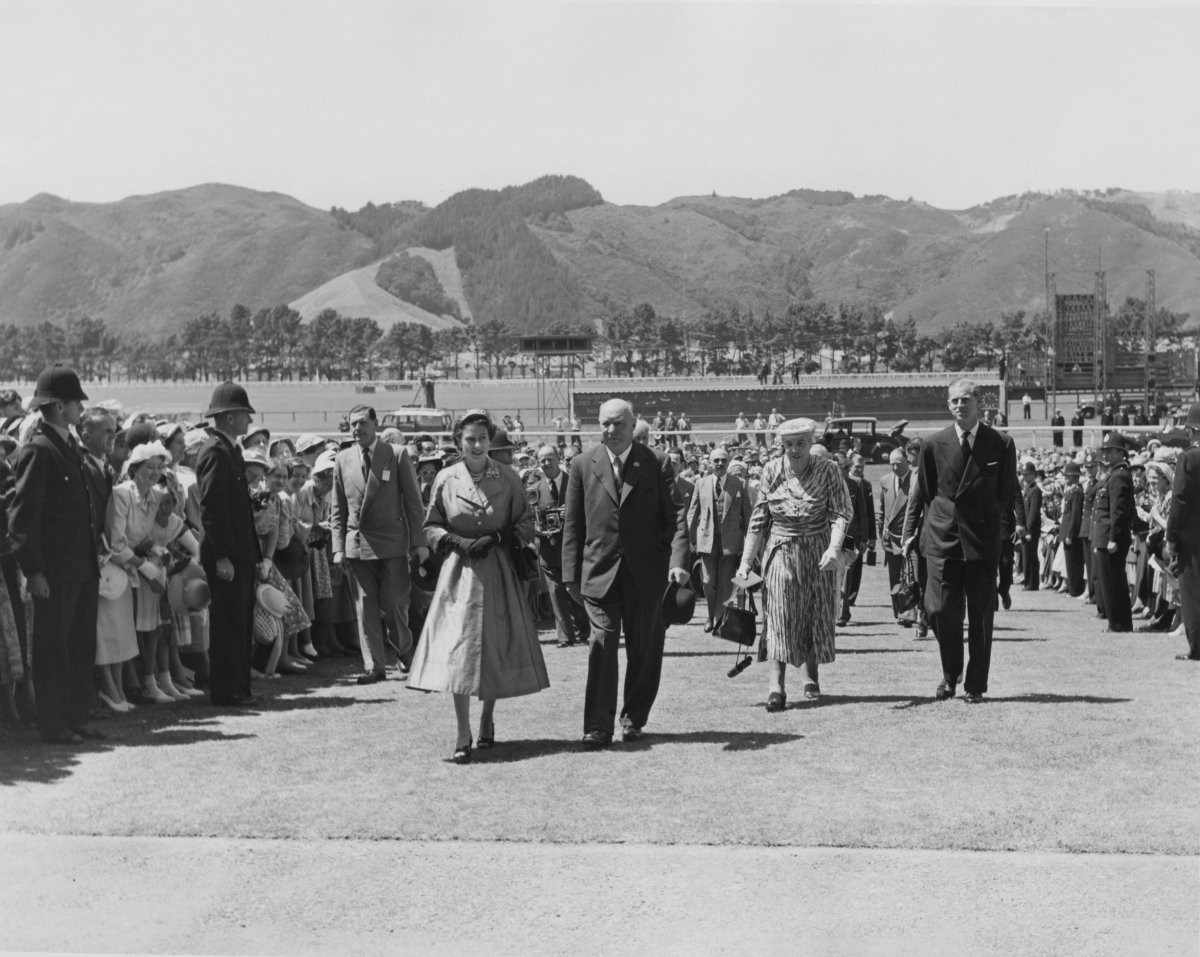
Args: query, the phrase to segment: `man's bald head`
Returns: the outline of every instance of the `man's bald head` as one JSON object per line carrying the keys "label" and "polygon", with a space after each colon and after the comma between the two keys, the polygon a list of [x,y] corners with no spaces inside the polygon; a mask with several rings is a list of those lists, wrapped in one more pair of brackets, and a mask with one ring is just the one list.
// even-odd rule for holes
{"label": "man's bald head", "polygon": [[632,406],[626,400],[616,398],[605,401],[600,408],[599,421],[601,428],[603,443],[613,455],[622,455],[633,442],[635,418]]}
{"label": "man's bald head", "polygon": [[637,419],[633,429],[633,440],[641,444],[646,445],[650,445],[651,428],[650,424],[643,419]]}

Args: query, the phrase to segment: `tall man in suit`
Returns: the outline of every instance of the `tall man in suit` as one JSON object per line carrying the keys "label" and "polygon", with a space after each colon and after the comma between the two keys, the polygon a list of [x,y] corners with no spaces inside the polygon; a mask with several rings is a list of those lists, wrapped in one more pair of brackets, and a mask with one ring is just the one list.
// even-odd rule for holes
{"label": "tall man in suit", "polygon": [[1132,616],[1131,599],[1125,573],[1126,558],[1132,543],[1132,532],[1135,509],[1132,480],[1127,460],[1129,446],[1124,434],[1114,431],[1105,438],[1101,452],[1108,474],[1098,483],[1093,512],[1092,538],[1097,576],[1098,603],[1108,621],[1107,632],[1123,633],[1132,631]]}
{"label": "tall man in suit", "polygon": [[583,747],[596,750],[610,744],[616,717],[619,639],[623,630],[626,644],[626,671],[621,719],[624,741],[639,740],[658,691],[662,662],[664,630],[657,627],[663,593],[669,579],[685,585],[690,577],[685,567],[688,548],[685,525],[679,521],[673,474],[663,454],[633,441],[634,413],[628,402],[611,398],[600,407],[601,444],[586,450],[575,458],[568,483],[563,542],[563,577],[569,595],[586,607],[592,630],[585,700]]}
{"label": "tall man in suit", "polygon": [[405,448],[378,441],[375,409],[360,404],[349,412],[349,425],[355,444],[337,454],[331,520],[333,559],[336,564],[347,560],[358,585],[357,610],[364,669],[356,682],[368,685],[386,679],[386,655],[384,641],[384,620],[396,646],[401,674],[406,674],[414,642],[408,621],[411,583],[410,562],[423,563],[429,555],[423,527],[424,512],[415,472]]}
{"label": "tall man in suit", "polygon": [[1021,495],[1025,518],[1025,532],[1021,539],[1022,557],[1022,566],[1024,571],[1023,590],[1040,590],[1040,578],[1039,543],[1041,531],[1042,497],[1041,489],[1037,482],[1037,471],[1034,461],[1026,461],[1022,469],[1021,476]]}
{"label": "tall man in suit", "polygon": [[99,577],[96,504],[78,443],[69,428],[78,425],[86,397],[75,371],[56,365],[41,372],[30,408],[40,410],[41,420],[29,441],[18,450],[15,492],[10,508],[9,534],[17,561],[26,577],[34,606],[32,637],[33,680],[39,732],[44,743],[75,744],[86,738],[102,738],[106,735],[87,726],[93,695],[92,675],[95,659]]}
{"label": "tall man in suit", "polygon": [[590,639],[590,623],[584,607],[571,599],[564,584],[562,570],[562,514],[565,507],[568,475],[560,466],[557,446],[547,444],[538,449],[538,464],[545,478],[539,483],[537,505],[539,520],[537,527],[539,564],[547,582],[558,635],[558,647],[563,648],[586,642]]}
{"label": "tall man in suit", "polygon": [[720,611],[732,593],[732,579],[736,573],[749,523],[752,504],[748,489],[739,477],[728,474],[729,454],[726,448],[719,446],[709,455],[713,471],[697,482],[686,511],[686,526],[691,547],[700,557],[703,576],[703,589],[708,611],[705,633],[711,633],[720,615]]}
{"label": "tall man in suit", "polygon": [[1181,614],[1188,645],[1188,653],[1175,655],[1177,660],[1200,661],[1200,446],[1200,403],[1193,403],[1189,410],[1186,422],[1191,444],[1178,458],[1172,489],[1172,497],[1165,534],[1164,555],[1168,562],[1177,562],[1180,587]]}
{"label": "tall man in suit", "polygon": [[257,703],[250,690],[250,681],[255,589],[263,560],[254,521],[239,438],[248,432],[254,411],[243,386],[227,381],[216,388],[205,416],[214,420],[210,438],[198,450],[196,465],[196,482],[203,533],[200,556],[210,588],[209,693],[213,705],[243,706]]}
{"label": "tall man in suit", "polygon": [[869,555],[871,564],[875,564],[876,519],[872,487],[864,478],[865,459],[859,454],[846,455],[839,450],[837,458],[842,467],[854,509],[854,513],[846,532],[847,540],[843,547],[848,547],[852,541],[857,556],[844,569],[841,592],[842,602],[841,614],[837,620],[838,628],[847,625],[851,616],[851,609],[856,603],[861,584],[864,556]]}
{"label": "tall man in suit", "polygon": [[909,495],[909,489],[912,473],[905,452],[897,447],[889,454],[889,464],[891,474],[880,479],[876,523],[882,545],[884,560],[888,575],[893,611],[897,624],[906,628],[913,626],[915,613],[906,609],[905,597],[898,593],[905,557],[902,547],[905,517]]}
{"label": "tall man in suit", "polygon": [[966,378],[953,381],[948,390],[948,404],[955,422],[929,438],[923,446],[905,525],[905,550],[915,546],[916,522],[924,518],[921,546],[927,565],[925,608],[939,644],[943,676],[934,696],[941,701],[953,697],[963,671],[963,628],[964,606],[969,623],[968,636],[970,656],[964,680],[965,701],[977,704],[987,689],[996,594],[997,563],[1000,552],[1001,518],[1017,493],[1016,450],[1011,438],[980,422],[977,383]]}

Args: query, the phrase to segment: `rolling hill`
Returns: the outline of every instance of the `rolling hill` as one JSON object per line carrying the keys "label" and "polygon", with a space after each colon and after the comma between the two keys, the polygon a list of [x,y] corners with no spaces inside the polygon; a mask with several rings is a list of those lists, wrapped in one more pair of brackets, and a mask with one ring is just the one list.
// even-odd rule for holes
{"label": "rolling hill", "polygon": [[499,191],[467,190],[430,209],[416,203],[364,207],[358,214],[314,209],[287,196],[213,184],[103,204],[74,203],[45,194],[0,208],[0,322],[27,324],[91,315],[117,330],[158,335],[204,312],[227,313],[237,302],[255,308],[289,302],[307,317],[328,306],[348,316],[369,315],[385,326],[397,321],[423,322],[437,328],[454,323],[380,289],[373,271],[385,257],[406,250],[429,261],[447,299],[478,323],[500,318],[519,332],[581,324],[648,301],[659,314],[698,319],[706,310],[728,308],[785,311],[793,301],[875,302],[902,318],[911,314],[924,333],[965,321],[995,320],[1006,310],[1043,308],[1045,237],[1059,292],[1090,291],[1102,259],[1111,305],[1144,293],[1145,269],[1156,269],[1158,304],[1187,313],[1200,301],[1200,194],[1109,191],[1008,196],[967,210],[940,210],[919,201],[799,189],[766,199],[686,195],[653,207],[613,205],[578,178],[558,176]]}

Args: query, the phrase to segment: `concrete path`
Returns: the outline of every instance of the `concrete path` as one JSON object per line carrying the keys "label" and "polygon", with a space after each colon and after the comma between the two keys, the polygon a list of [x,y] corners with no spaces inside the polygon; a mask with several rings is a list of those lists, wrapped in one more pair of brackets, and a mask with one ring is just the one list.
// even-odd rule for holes
{"label": "concrete path", "polygon": [[1200,950],[1200,861],[1192,857],[679,846],[241,840],[218,838],[120,838],[0,834],[0,950],[195,954],[601,954],[1008,955],[1196,955]]}

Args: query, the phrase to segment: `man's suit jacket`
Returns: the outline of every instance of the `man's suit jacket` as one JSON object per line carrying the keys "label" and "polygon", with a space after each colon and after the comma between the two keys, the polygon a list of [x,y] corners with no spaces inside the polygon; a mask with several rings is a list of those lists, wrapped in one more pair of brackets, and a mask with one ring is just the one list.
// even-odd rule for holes
{"label": "man's suit jacket", "polygon": [[1131,472],[1125,462],[1111,468],[1107,477],[1098,484],[1093,513],[1093,522],[1091,538],[1092,546],[1097,549],[1106,549],[1109,542],[1116,542],[1118,552],[1128,549],[1132,540],[1132,527],[1135,511]]}
{"label": "man's suit jacket", "polygon": [[[565,470],[561,469],[554,480],[544,475],[538,486],[538,495],[537,508],[550,508],[565,505],[569,475]],[[557,534],[538,535],[537,544],[539,558],[543,564],[552,569],[562,569],[562,534],[561,529]],[[551,484],[555,485],[558,495],[557,500],[551,490]]]}
{"label": "man's suit jacket", "polygon": [[1035,483],[1022,485],[1021,495],[1026,519],[1026,533],[1035,541],[1039,538],[1041,531],[1042,505],[1042,493],[1040,487]]}
{"label": "man's suit jacket", "polygon": [[407,557],[411,549],[425,546],[424,511],[414,468],[405,448],[377,440],[372,459],[370,476],[364,478],[362,466],[362,448],[356,444],[340,452],[336,459],[331,520],[333,552],[343,552],[348,558],[367,560]]}
{"label": "man's suit jacket", "polygon": [[622,489],[618,491],[607,447],[597,444],[574,458],[568,484],[563,543],[563,581],[580,583],[582,595],[599,600],[608,592],[624,563],[637,581],[650,589],[664,590],[670,567],[687,568],[688,548],[685,523],[680,520],[672,470],[665,455],[636,442],[631,445],[623,472]]}
{"label": "man's suit jacket", "polygon": [[103,524],[96,512],[81,449],[73,448],[52,427],[42,421],[29,441],[21,447],[17,455],[15,493],[9,510],[9,531],[14,553],[25,576],[41,574],[50,580],[65,582],[85,582],[98,579],[97,527]]}
{"label": "man's suit jacket", "polygon": [[96,525],[97,549],[101,549],[99,539],[103,535],[108,503],[113,489],[114,475],[111,465],[105,460],[99,460],[83,451],[84,469],[92,501],[93,513],[97,518]]}
{"label": "man's suit jacket", "polygon": [[1067,486],[1064,490],[1059,532],[1059,541],[1064,542],[1068,539],[1074,542],[1080,539],[1082,526],[1084,494],[1082,487],[1078,484]]}
{"label": "man's suit jacket", "polygon": [[1200,546],[1200,448],[1192,447],[1183,452],[1177,462],[1172,491],[1172,496],[1164,539],[1174,545],[1184,544],[1194,550]]}
{"label": "man's suit jacket", "polygon": [[[749,491],[739,477],[727,474],[723,480],[721,496],[721,519],[719,523],[721,555],[741,556],[745,534],[748,528],[752,506]],[[718,525],[715,492],[716,475],[711,474],[703,476],[696,485],[686,512],[686,525],[691,546],[700,554],[713,554],[715,545],[715,533]]]}
{"label": "man's suit jacket", "polygon": [[855,547],[861,550],[874,542],[876,536],[875,513],[871,485],[863,479],[847,474],[845,478],[854,510],[847,531],[847,536],[852,537]]}
{"label": "man's suit jacket", "polygon": [[910,487],[913,474],[911,470],[900,478],[891,473],[881,479],[879,485],[879,496],[876,517],[876,523],[884,552],[900,552]]}
{"label": "man's suit jacket", "polygon": [[1011,438],[982,423],[978,427],[969,460],[964,463],[957,432],[953,424],[932,436],[923,444],[917,470],[915,495],[910,492],[910,504],[905,523],[905,540],[915,534],[917,520],[925,519],[921,536],[921,551],[928,559],[959,558],[965,560],[998,559],[1000,552],[1001,522],[1017,494],[1016,450]]}
{"label": "man's suit jacket", "polygon": [[238,567],[253,566],[261,560],[261,548],[254,526],[254,520],[241,450],[226,435],[216,433],[201,446],[196,463],[197,489],[204,536],[201,542],[201,563],[210,566],[220,559],[227,559]]}

